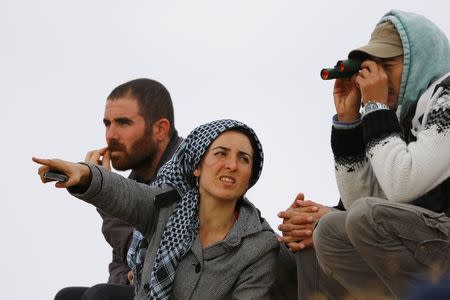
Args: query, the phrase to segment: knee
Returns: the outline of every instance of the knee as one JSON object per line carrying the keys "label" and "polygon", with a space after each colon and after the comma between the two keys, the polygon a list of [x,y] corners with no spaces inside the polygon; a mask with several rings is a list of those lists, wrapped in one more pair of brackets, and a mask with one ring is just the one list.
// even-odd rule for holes
{"label": "knee", "polygon": [[380,210],[383,210],[384,206],[382,205],[377,205],[381,202],[386,200],[379,199],[375,198],[363,198],[354,202],[350,208],[348,212],[347,218],[345,224],[345,228],[349,238],[353,245],[357,246],[361,240],[367,241],[376,235],[375,234],[377,228],[377,224],[375,223],[376,215],[380,213]]}
{"label": "knee", "polygon": [[81,299],[83,294],[88,288],[86,287],[67,287],[62,289],[55,295],[55,296],[54,300],[77,300]]}
{"label": "knee", "polygon": [[342,212],[330,212],[321,218],[314,231],[313,236],[314,248],[318,256],[322,256],[328,253],[327,249],[334,248],[336,244],[336,240],[339,240],[342,233],[340,229],[340,224],[343,225],[343,221]]}
{"label": "knee", "polygon": [[108,299],[107,295],[105,292],[108,288],[108,284],[98,284],[89,288],[83,295],[82,300],[93,300]]}
{"label": "knee", "polygon": [[60,290],[59,290],[57,294],[55,296],[54,300],[66,300],[70,299],[69,295],[70,291],[70,288],[64,288]]}
{"label": "knee", "polygon": [[345,225],[347,232],[353,232],[357,234],[362,230],[364,230],[367,226],[367,220],[369,211],[368,202],[368,198],[363,198],[358,200],[353,203],[348,212],[348,213]]}

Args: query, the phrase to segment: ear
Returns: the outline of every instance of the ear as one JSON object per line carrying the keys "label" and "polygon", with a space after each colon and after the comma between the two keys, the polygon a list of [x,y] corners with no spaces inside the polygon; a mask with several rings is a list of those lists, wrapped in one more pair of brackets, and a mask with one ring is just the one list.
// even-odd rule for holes
{"label": "ear", "polygon": [[170,122],[166,119],[164,118],[157,121],[153,124],[153,129],[152,127],[153,132],[153,136],[159,141],[161,141],[167,138],[169,133],[170,127]]}
{"label": "ear", "polygon": [[201,172],[200,171],[199,169],[195,169],[193,173],[195,177],[200,177]]}

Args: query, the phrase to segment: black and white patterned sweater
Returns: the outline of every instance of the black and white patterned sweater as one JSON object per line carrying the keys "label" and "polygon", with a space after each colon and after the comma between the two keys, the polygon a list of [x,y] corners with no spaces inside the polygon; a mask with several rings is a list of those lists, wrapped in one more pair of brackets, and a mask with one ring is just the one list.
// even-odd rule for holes
{"label": "black and white patterned sweater", "polygon": [[413,116],[410,126],[401,126],[394,111],[382,109],[366,114],[358,125],[350,128],[341,128],[333,126],[331,139],[335,162],[335,169],[338,187],[343,205],[347,210],[355,200],[365,197],[377,197],[396,202],[411,203],[438,212],[445,212],[449,217],[450,187],[450,72],[432,84],[420,97],[416,106],[412,108]]}

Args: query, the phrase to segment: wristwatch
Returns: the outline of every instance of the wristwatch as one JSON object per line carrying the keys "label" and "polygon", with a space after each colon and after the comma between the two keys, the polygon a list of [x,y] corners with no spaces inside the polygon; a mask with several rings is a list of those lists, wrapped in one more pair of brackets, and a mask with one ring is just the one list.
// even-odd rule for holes
{"label": "wristwatch", "polygon": [[389,110],[389,107],[385,104],[373,101],[368,101],[364,106],[363,111],[363,115],[366,115],[374,111],[381,110]]}

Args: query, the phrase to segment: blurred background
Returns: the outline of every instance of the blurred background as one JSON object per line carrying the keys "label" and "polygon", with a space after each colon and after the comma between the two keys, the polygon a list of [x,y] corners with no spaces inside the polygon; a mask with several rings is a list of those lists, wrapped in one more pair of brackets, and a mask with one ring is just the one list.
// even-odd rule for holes
{"label": "blurred background", "polygon": [[1,246],[0,254],[2,299],[52,299],[61,287],[77,285],[87,286],[107,281],[111,250],[100,232],[101,220],[94,207],[72,197],[65,191],[40,183],[32,156],[82,161],[86,152],[106,145],[102,121],[106,97],[114,87],[131,79],[146,77],[161,81],[171,93],[175,109],[176,127],[183,137],[201,123],[221,118],[238,119],[253,127],[262,141],[265,152],[265,164],[261,180],[248,193],[249,199],[256,204],[274,228],[280,223],[276,214],[290,205],[298,192],[305,192],[306,198],[328,205],[336,204],[339,197],[335,182],[333,161],[330,145],[331,118],[334,113],[332,94],[333,82],[322,81],[318,75],[321,68],[334,66],[337,60],[345,58],[350,50],[367,42],[374,27],[383,14],[393,8],[424,14],[450,36],[449,1],[396,1],[380,0],[375,2],[347,1],[272,1],[262,0],[196,1],[103,0],[91,1],[44,0],[38,1],[0,0],[0,81],[4,107],[0,123],[2,131],[0,180],[2,189],[0,214]]}

